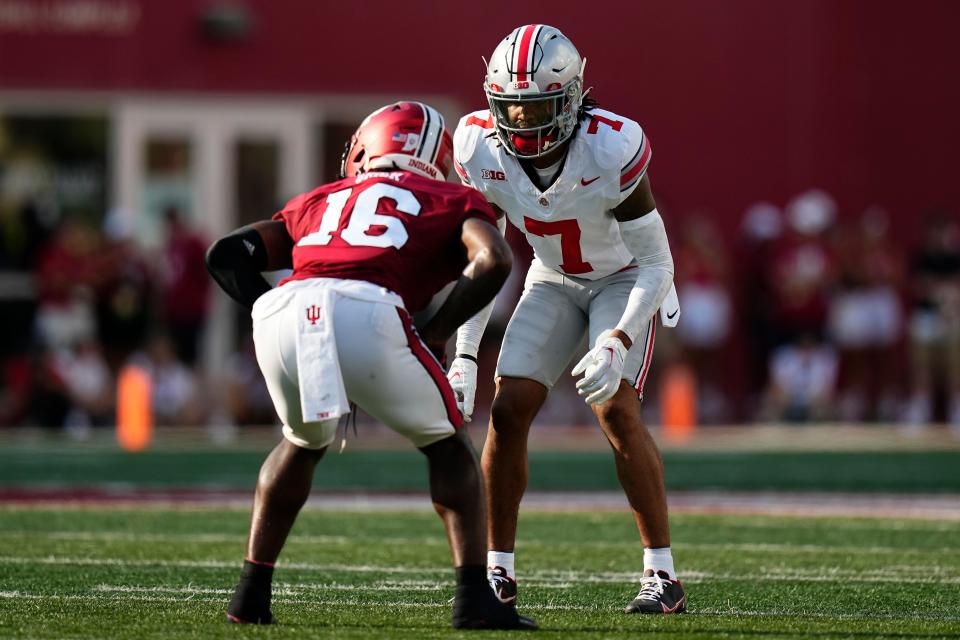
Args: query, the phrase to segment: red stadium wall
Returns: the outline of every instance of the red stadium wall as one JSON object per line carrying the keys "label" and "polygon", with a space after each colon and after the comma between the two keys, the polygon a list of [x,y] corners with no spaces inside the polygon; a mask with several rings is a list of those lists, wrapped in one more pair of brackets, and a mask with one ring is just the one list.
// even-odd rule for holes
{"label": "red stadium wall", "polygon": [[24,5],[41,5],[53,12],[70,1],[0,0],[0,90],[29,88],[162,91],[307,93],[382,92],[414,97],[420,92],[447,92],[471,108],[483,107],[481,55],[488,55],[500,37],[520,23],[547,19],[566,32],[588,59],[587,80],[605,107],[637,118],[649,132],[656,152],[651,175],[665,209],[680,212],[703,206],[717,213],[732,229],[745,205],[762,198],[781,203],[802,189],[817,185],[835,194],[848,215],[874,202],[889,207],[900,231],[910,232],[918,214],[932,206],[960,207],[960,187],[955,156],[960,140],[960,56],[953,45],[960,4],[951,0],[904,3],[876,0],[807,0],[794,2],[758,0],[587,3],[564,0],[523,6],[503,0],[474,3],[399,3],[383,0],[350,3],[251,1],[244,3],[255,23],[248,39],[221,44],[202,35],[197,19],[211,2],[192,1],[104,0],[85,3],[106,12],[106,27],[41,26],[24,19]]}

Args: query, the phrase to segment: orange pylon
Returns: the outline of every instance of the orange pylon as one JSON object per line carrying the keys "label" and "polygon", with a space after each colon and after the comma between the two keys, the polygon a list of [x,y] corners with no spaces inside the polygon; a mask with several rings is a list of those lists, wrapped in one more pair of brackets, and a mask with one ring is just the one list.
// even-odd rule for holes
{"label": "orange pylon", "polygon": [[681,444],[690,441],[694,436],[697,425],[697,399],[696,378],[692,370],[689,366],[681,364],[674,364],[664,374],[660,388],[663,431],[666,440],[675,444]]}
{"label": "orange pylon", "polygon": [[117,440],[121,447],[128,452],[144,451],[149,446],[152,439],[153,423],[151,404],[151,377],[144,369],[134,366],[126,366],[120,372],[117,383]]}

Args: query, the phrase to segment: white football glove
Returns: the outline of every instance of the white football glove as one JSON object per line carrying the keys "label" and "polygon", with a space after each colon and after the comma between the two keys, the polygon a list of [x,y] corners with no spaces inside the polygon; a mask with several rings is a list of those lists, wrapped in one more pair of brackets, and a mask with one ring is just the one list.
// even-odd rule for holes
{"label": "white football glove", "polygon": [[476,362],[464,357],[456,357],[453,362],[448,372],[448,380],[455,394],[457,401],[457,405],[463,416],[465,422],[470,422],[474,408],[475,395],[477,387],[478,366]]}
{"label": "white football glove", "polygon": [[612,336],[612,331],[605,331],[598,336],[594,347],[579,361],[570,374],[576,376],[585,372],[584,377],[576,383],[579,395],[585,398],[586,404],[601,404],[613,397],[618,390],[628,350],[620,339]]}

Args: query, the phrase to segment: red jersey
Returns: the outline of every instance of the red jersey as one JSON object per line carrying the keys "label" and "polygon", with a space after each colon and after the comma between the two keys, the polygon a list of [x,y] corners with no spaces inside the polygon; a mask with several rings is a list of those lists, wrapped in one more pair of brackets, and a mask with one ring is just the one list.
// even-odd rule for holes
{"label": "red jersey", "polygon": [[460,276],[467,263],[461,240],[461,225],[467,218],[476,217],[495,225],[496,217],[487,201],[475,190],[457,184],[438,181],[407,172],[370,172],[328,184],[292,199],[273,219],[283,221],[294,243],[292,275],[282,282],[318,277],[363,280],[385,287],[401,296],[408,311],[413,313],[423,308],[440,289]]}

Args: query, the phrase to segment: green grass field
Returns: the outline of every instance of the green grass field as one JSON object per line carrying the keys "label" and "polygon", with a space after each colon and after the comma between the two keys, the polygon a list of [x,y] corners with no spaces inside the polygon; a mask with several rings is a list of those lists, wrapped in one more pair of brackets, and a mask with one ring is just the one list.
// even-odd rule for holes
{"label": "green grass field", "polygon": [[[281,624],[272,628],[237,627],[222,622],[222,613],[239,570],[248,516],[246,510],[142,508],[47,508],[0,506],[0,638],[461,638],[504,637],[505,633],[452,632],[448,622],[453,583],[442,526],[432,513],[304,511],[277,571],[274,612]],[[634,594],[642,554],[631,521],[625,513],[527,513],[522,515],[518,555],[522,608],[541,622],[539,637],[609,639],[645,637],[694,638],[789,638],[960,637],[960,523],[916,520],[792,518],[679,515],[673,518],[675,557],[689,593],[689,615],[657,617],[626,616],[619,611]]]}

